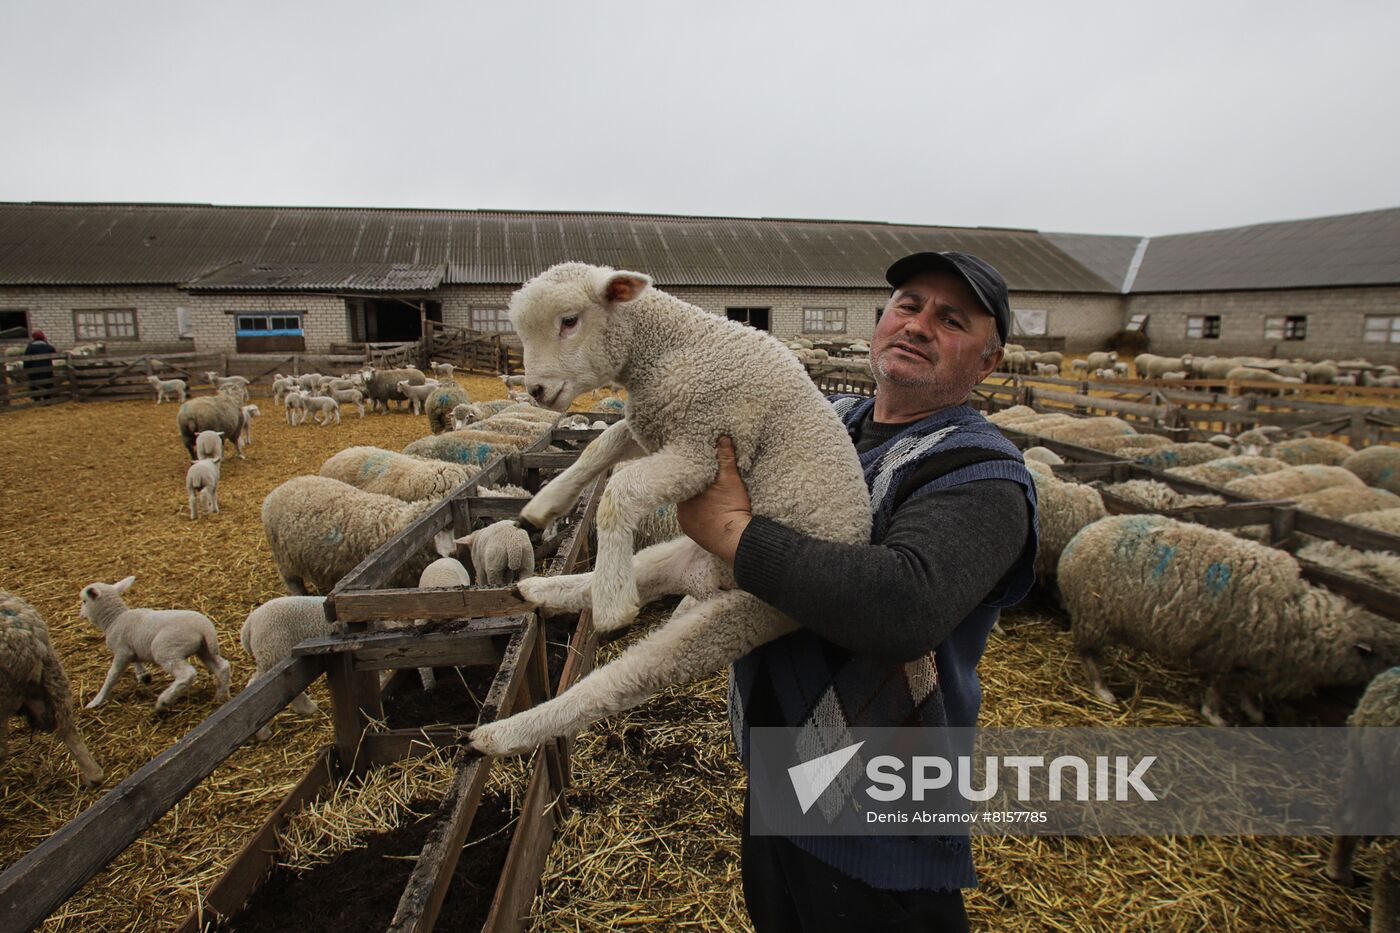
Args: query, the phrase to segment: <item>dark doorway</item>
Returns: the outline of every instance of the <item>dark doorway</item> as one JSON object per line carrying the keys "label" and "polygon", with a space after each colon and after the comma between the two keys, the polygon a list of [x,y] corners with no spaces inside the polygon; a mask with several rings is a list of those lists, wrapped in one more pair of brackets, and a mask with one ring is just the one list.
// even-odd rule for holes
{"label": "dark doorway", "polygon": [[[359,313],[353,316],[357,340],[374,343],[405,342],[416,341],[422,338],[419,306],[420,302],[412,299],[376,299],[362,299]],[[442,319],[441,301],[422,300],[422,304],[428,319],[440,323]]]}
{"label": "dark doorway", "polygon": [[765,307],[732,307],[726,309],[728,319],[733,320],[764,331],[770,331],[769,308]]}

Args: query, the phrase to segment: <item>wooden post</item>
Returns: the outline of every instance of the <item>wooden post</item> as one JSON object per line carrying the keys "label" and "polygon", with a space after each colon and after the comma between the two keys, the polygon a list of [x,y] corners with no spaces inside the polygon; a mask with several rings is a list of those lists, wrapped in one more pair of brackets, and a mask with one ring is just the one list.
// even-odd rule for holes
{"label": "wooden post", "polygon": [[1351,414],[1348,430],[1348,436],[1353,449],[1358,451],[1369,445],[1367,418],[1365,411],[1358,411]]}
{"label": "wooden post", "polygon": [[1293,507],[1275,507],[1272,512],[1270,523],[1270,544],[1276,547],[1281,546],[1286,541],[1293,536],[1297,510]]}

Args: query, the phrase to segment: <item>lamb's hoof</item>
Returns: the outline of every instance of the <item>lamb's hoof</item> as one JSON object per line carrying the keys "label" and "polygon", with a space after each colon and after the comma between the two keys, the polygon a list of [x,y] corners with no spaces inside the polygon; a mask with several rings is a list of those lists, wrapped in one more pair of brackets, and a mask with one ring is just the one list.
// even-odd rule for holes
{"label": "lamb's hoof", "polygon": [[103,705],[104,700],[94,699],[85,705],[84,708],[89,710],[98,708]]}
{"label": "lamb's hoof", "polygon": [[103,783],[103,776],[100,772],[98,775],[92,778],[82,778],[81,783],[82,787],[90,790],[100,788]]}
{"label": "lamb's hoof", "polygon": [[531,604],[533,606],[538,606],[538,603],[525,595],[521,588],[519,583],[511,587],[509,592],[511,596],[523,602]]}
{"label": "lamb's hoof", "polygon": [[478,727],[468,737],[471,748],[486,756],[499,757],[515,756],[533,749],[533,745],[522,744],[520,737],[515,734],[516,730],[503,721]]}
{"label": "lamb's hoof", "polygon": [[1107,688],[1103,686],[1097,686],[1093,691],[1096,697],[1107,704],[1117,706],[1117,700],[1114,694]]}
{"label": "lamb's hoof", "polygon": [[621,606],[615,609],[606,607],[601,608],[595,605],[592,618],[595,629],[601,633],[606,633],[624,629],[634,621],[640,608],[634,604]]}
{"label": "lamb's hoof", "polygon": [[1353,871],[1349,870],[1339,873],[1334,873],[1330,866],[1324,871],[1329,880],[1341,886],[1350,888],[1356,886],[1358,882],[1358,877]]}
{"label": "lamb's hoof", "polygon": [[145,685],[151,683],[152,677],[150,673],[144,673],[137,675],[137,681],[141,684]]}

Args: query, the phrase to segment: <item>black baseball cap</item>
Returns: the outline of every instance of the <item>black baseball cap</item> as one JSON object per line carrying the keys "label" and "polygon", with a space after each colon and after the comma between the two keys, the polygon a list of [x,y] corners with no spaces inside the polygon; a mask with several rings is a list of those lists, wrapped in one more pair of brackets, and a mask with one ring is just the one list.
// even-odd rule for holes
{"label": "black baseball cap", "polygon": [[940,252],[922,252],[908,255],[889,266],[886,272],[886,281],[896,289],[914,275],[923,271],[941,270],[952,271],[964,280],[987,312],[993,316],[1001,342],[1006,342],[1010,326],[1010,314],[1008,290],[1004,279],[996,269],[978,257],[955,251]]}

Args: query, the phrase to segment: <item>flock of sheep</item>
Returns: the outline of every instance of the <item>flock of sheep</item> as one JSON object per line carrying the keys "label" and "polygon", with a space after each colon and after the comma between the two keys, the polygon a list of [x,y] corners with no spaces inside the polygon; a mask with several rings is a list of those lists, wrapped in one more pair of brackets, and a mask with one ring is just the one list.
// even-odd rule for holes
{"label": "flock of sheep", "polygon": [[1213,380],[1242,380],[1296,384],[1364,386],[1400,388],[1400,368],[1389,365],[1376,366],[1363,359],[1310,361],[1299,359],[1197,356],[1188,353],[1175,358],[1142,352],[1132,359],[1132,367],[1115,352],[1096,352],[1066,361],[1065,355],[1058,351],[1038,352],[1013,343],[1007,343],[1002,369],[1012,373],[1108,380],[1127,378],[1131,373],[1144,380],[1184,381],[1190,379]]}

